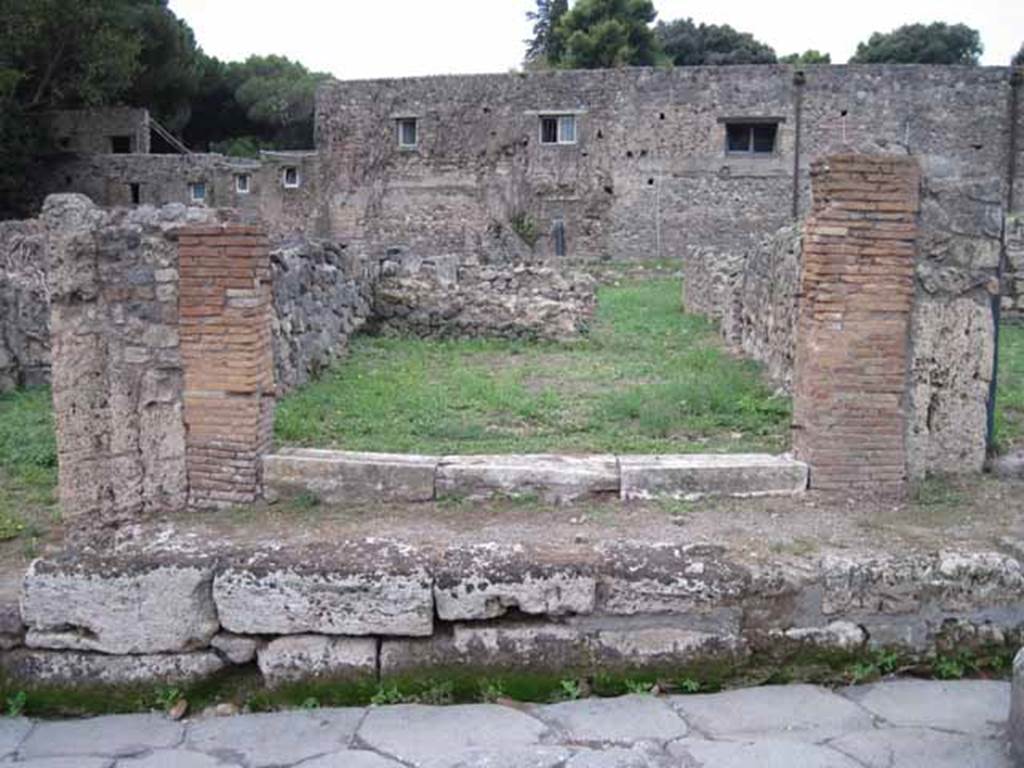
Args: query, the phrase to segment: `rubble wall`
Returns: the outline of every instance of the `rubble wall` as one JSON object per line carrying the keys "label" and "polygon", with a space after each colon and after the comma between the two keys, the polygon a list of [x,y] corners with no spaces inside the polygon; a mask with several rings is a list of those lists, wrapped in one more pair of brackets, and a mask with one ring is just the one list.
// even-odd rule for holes
{"label": "rubble wall", "polygon": [[0,222],[0,393],[20,387],[40,385],[48,382],[50,365],[49,302],[45,246],[45,231],[39,219]]}
{"label": "rubble wall", "polygon": [[426,260],[410,259],[383,260],[379,279],[375,286],[372,325],[378,332],[416,335],[429,338],[514,338],[565,340],[575,338],[588,329],[596,304],[596,282],[587,275],[536,265],[479,266],[459,264],[455,258]]}

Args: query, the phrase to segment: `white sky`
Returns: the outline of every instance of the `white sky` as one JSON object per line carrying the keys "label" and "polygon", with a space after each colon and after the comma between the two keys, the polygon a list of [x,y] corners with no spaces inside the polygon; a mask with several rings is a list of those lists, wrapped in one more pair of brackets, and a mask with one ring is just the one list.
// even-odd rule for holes
{"label": "white sky", "polygon": [[[204,51],[225,60],[240,60],[251,54],[282,54],[342,79],[507,71],[520,65],[530,27],[524,14],[536,5],[530,0],[171,0],[170,7],[192,26]],[[1024,40],[1024,0],[859,0],[855,2],[816,0],[654,0],[661,21],[688,15],[698,22],[729,24],[773,46],[779,55],[814,48],[831,53],[834,63],[845,63],[859,42],[875,31],[888,31],[907,22],[963,22],[980,31],[985,48],[983,64],[1005,65]]]}

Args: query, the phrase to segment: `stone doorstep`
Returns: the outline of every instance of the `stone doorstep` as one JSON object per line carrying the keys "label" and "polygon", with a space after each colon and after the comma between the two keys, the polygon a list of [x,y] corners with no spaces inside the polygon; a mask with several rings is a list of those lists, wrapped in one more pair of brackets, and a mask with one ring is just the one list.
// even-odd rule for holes
{"label": "stone doorstep", "polygon": [[547,454],[448,456],[354,452],[289,447],[264,458],[264,483],[270,495],[312,492],[328,503],[391,501],[421,502],[445,496],[473,499],[536,494],[550,502],[561,503],[596,495],[618,494],[625,500],[661,497],[690,498],[713,495],[741,497],[800,493],[807,489],[808,465],[785,456],[758,454],[714,454],[630,456],[599,455],[579,456]]}
{"label": "stone doorstep", "polygon": [[433,500],[435,493],[435,472],[440,459],[436,457],[408,454],[348,452],[312,449],[284,449],[278,453],[263,457],[264,485],[277,494],[307,491],[317,494],[325,503],[392,501],[420,502]]}
{"label": "stone doorstep", "polygon": [[804,492],[808,484],[808,465],[786,456],[774,456],[762,454],[697,454],[691,455],[641,456],[619,456],[621,475],[621,498],[625,500],[640,500],[666,496],[691,499],[714,495],[743,497],[770,495],[790,495]]}

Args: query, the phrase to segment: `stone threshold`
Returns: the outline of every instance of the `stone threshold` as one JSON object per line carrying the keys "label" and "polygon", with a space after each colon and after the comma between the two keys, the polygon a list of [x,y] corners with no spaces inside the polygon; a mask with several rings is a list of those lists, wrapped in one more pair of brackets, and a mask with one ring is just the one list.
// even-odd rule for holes
{"label": "stone threshold", "polygon": [[264,492],[270,497],[310,493],[326,503],[359,503],[377,501],[419,502],[450,498],[479,500],[500,497],[535,496],[549,503],[565,503],[610,494],[625,500],[668,498],[693,500],[713,496],[750,497],[804,493],[808,484],[808,466],[790,457],[759,454],[597,455],[578,456],[549,454],[445,456],[355,452],[302,448],[287,448],[263,458]]}
{"label": "stone threshold", "polygon": [[24,577],[18,609],[0,624],[0,677],[20,685],[85,686],[194,683],[238,667],[255,666],[269,689],[324,679],[371,684],[452,669],[481,674],[541,672],[740,668],[754,658],[771,658],[780,663],[827,654],[853,659],[885,648],[920,657],[975,648],[1010,648],[1024,639],[1024,570],[1018,555],[980,546],[925,550],[899,545],[867,555],[846,549],[764,556],[745,547],[612,538],[551,547],[481,540],[474,544],[432,546],[399,539],[361,538],[294,545],[272,539],[257,543],[203,541],[190,530],[127,542],[109,551],[71,550],[33,562]]}

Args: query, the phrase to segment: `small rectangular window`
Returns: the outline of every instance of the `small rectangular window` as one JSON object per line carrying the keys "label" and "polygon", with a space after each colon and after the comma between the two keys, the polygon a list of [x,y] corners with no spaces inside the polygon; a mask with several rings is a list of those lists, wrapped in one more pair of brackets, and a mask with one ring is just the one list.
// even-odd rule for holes
{"label": "small rectangular window", "polygon": [[207,191],[205,182],[189,183],[189,193],[190,201],[194,203],[205,203]]}
{"label": "small rectangular window", "polygon": [[285,188],[298,188],[300,185],[300,178],[298,168],[294,166],[288,166],[283,168],[282,173],[282,183]]}
{"label": "small rectangular window", "polygon": [[728,154],[740,154],[760,156],[768,156],[774,154],[777,136],[778,124],[774,122],[752,123],[736,123],[726,123],[726,148]]}
{"label": "small rectangular window", "polygon": [[132,151],[132,137],[129,135],[110,136],[111,152],[114,154],[130,154]]}
{"label": "small rectangular window", "polygon": [[407,148],[411,148],[416,147],[418,142],[417,119],[413,118],[402,118],[397,121],[398,133],[398,143],[400,147]]}
{"label": "small rectangular window", "polygon": [[251,179],[250,174],[245,173],[235,174],[235,181],[236,193],[241,194],[249,194],[250,190],[250,183]]}
{"label": "small rectangular window", "polygon": [[132,205],[139,205],[141,200],[141,187],[139,183],[129,183],[130,195]]}
{"label": "small rectangular window", "polygon": [[577,127],[575,115],[545,115],[540,117],[540,140],[542,144],[575,144],[577,140]]}

